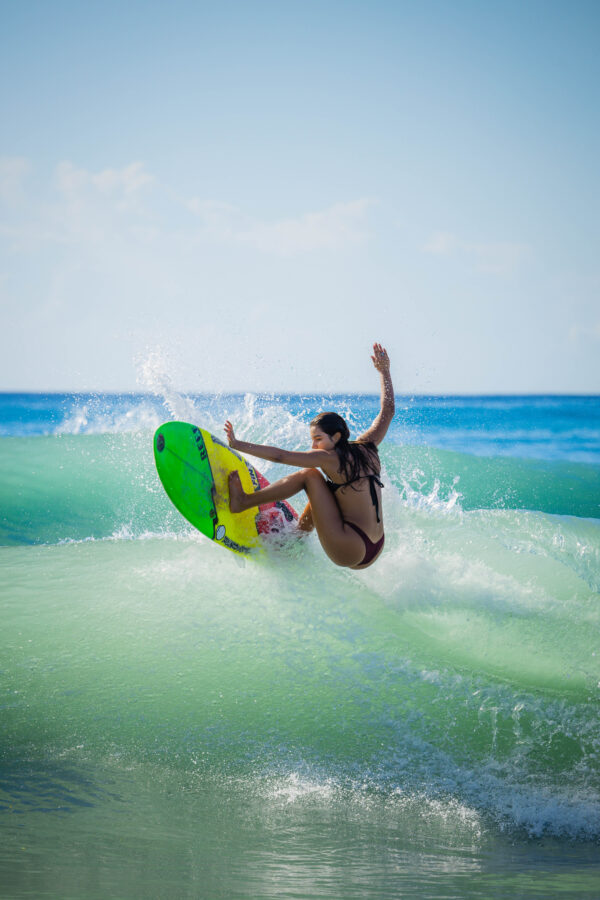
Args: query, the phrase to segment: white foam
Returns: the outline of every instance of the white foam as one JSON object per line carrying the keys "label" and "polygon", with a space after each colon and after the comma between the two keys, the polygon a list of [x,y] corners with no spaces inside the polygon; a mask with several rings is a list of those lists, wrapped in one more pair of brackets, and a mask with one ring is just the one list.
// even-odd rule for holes
{"label": "white foam", "polygon": [[270,796],[275,800],[281,801],[286,804],[295,803],[308,797],[325,801],[329,801],[332,798],[335,788],[332,778],[321,781],[303,776],[295,771],[281,779],[276,780],[270,787]]}
{"label": "white foam", "polygon": [[460,509],[461,493],[456,489],[459,482],[459,476],[454,477],[452,484],[447,496],[443,497],[440,480],[436,478],[432,488],[427,494],[423,492],[426,482],[426,477],[424,471],[414,468],[409,476],[401,475],[401,495],[407,506],[413,509],[426,510],[441,513],[449,513],[456,509]]}
{"label": "white foam", "polygon": [[88,536],[76,539],[70,538],[62,539],[56,542],[56,546],[75,545],[93,543],[111,543],[125,541],[173,540],[178,541],[195,541],[199,539],[199,534],[191,528],[176,532],[167,530],[136,532],[130,524],[123,524],[110,535],[100,537]]}
{"label": "white foam", "polygon": [[195,421],[197,411],[194,401],[176,388],[171,373],[175,368],[172,360],[164,349],[160,347],[153,347],[137,360],[138,368],[137,381],[141,388],[160,398],[174,420],[189,421]]}
{"label": "white foam", "polygon": [[66,417],[54,430],[54,434],[78,435],[111,434],[154,431],[164,420],[158,409],[147,400],[125,397],[121,398],[117,408],[107,408],[101,396],[83,403],[70,412]]}

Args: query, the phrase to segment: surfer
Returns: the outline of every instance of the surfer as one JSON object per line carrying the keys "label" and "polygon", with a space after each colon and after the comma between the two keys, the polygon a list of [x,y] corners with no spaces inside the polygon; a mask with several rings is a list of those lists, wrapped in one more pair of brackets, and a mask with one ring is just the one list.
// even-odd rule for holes
{"label": "surfer", "polygon": [[308,497],[308,503],[299,521],[299,528],[307,532],[316,527],[320,542],[329,558],[339,566],[361,569],[371,565],[381,554],[384,542],[384,531],[381,510],[380,462],[377,447],[385,436],[395,413],[394,395],[388,354],[380,344],[375,342],[371,359],[381,379],[381,400],[380,411],[369,428],[354,441],[349,441],[349,429],[344,419],[335,412],[320,413],[310,424],[312,449],[303,453],[237,440],[230,420],[224,425],[230,448],[259,458],[303,468],[249,495],[244,492],[238,475],[235,471],[229,476],[230,508],[234,513],[267,503],[285,500],[304,490]]}

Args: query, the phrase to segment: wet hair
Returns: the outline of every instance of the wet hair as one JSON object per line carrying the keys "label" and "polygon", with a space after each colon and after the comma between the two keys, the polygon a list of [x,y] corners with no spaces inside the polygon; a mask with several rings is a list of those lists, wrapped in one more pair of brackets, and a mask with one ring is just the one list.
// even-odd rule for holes
{"label": "wet hair", "polygon": [[349,440],[350,433],[347,423],[341,416],[334,412],[321,412],[310,423],[311,427],[317,427],[331,438],[339,432],[340,436],[334,447],[339,459],[339,472],[345,476],[347,481],[352,481],[359,478],[364,473],[370,473],[379,474],[378,453],[376,445],[372,442],[353,442]]}

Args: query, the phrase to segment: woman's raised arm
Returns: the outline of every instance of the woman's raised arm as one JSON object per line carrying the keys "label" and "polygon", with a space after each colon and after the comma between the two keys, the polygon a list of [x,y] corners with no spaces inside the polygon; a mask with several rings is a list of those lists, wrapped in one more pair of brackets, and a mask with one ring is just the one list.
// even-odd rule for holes
{"label": "woman's raised arm", "polygon": [[369,428],[357,438],[357,442],[372,442],[378,445],[384,438],[395,413],[395,406],[394,391],[390,373],[390,363],[387,351],[380,344],[374,343],[372,359],[375,368],[380,372],[381,386],[381,400],[380,411]]}
{"label": "woman's raised arm", "polygon": [[257,444],[238,440],[235,436],[233,427],[230,421],[226,421],[224,429],[228,440],[229,446],[233,449],[246,454],[270,461],[303,468],[308,467],[319,467],[337,457],[334,450],[289,451],[272,446]]}

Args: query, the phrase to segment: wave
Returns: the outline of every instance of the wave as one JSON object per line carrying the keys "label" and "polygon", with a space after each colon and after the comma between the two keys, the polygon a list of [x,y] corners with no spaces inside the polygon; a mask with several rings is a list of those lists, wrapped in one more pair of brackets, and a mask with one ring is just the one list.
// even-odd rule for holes
{"label": "wave", "polygon": [[[0,537],[3,568],[3,759],[10,770],[52,771],[82,758],[127,766],[176,769],[191,779],[197,772],[218,779],[238,779],[279,799],[315,796],[333,803],[340,793],[362,803],[381,796],[396,809],[435,808],[480,827],[485,819],[502,828],[596,840],[600,835],[599,736],[598,732],[600,543],[597,464],[479,457],[467,453],[387,442],[383,447],[386,550],[377,565],[359,574],[331,566],[314,536],[270,548],[262,560],[241,560],[204,540],[173,509],[157,479],[152,454],[153,409],[132,429],[109,422],[107,431],[73,420],[70,433],[0,440]],[[249,396],[237,398],[236,419],[242,437],[298,448],[306,443],[305,417]],[[201,419],[215,431],[224,417],[215,397]],[[173,397],[171,414],[184,415],[189,399]],[[258,463],[272,481],[285,469]]]}
{"label": "wave", "polygon": [[[0,504],[2,509],[0,544],[56,543],[60,541],[108,537],[125,528],[133,535],[188,532],[188,526],[168,502],[154,469],[151,432],[143,430],[137,432],[14,438],[4,438],[0,443]],[[527,510],[559,517],[598,519],[600,507],[600,467],[592,464],[479,457],[429,448],[399,447],[389,443],[382,448],[387,516],[393,513],[392,528],[402,525],[402,509],[443,513],[476,511]],[[239,435],[251,440],[263,440],[301,449],[305,441],[304,424],[290,413],[248,409]],[[284,473],[286,468],[256,460],[258,466],[271,481]],[[563,523],[557,530],[572,528]],[[551,539],[570,541],[557,535]]]}
{"label": "wave", "polygon": [[389,473],[395,483],[400,485],[404,495],[409,502],[423,503],[423,498],[431,497],[431,502],[457,503],[464,509],[526,509],[560,515],[600,518],[600,466],[594,464],[548,460],[532,460],[509,457],[487,457],[423,447],[392,447],[384,445],[382,455]]}
{"label": "wave", "polygon": [[[332,568],[312,540],[258,563],[238,559],[199,539],[110,540],[53,546],[3,548],[5,595],[3,642],[5,686],[3,752],[4,758],[120,760],[120,766],[158,765],[219,777],[287,779],[282,789],[306,790],[310,782],[357,794],[427,798],[428,803],[461,805],[505,828],[590,838],[599,837],[600,787],[596,762],[600,746],[596,715],[600,672],[595,654],[599,599],[568,565],[533,557],[521,571],[507,571],[509,557],[483,542],[473,546],[480,522],[462,534],[470,550],[459,555],[457,530],[445,543],[441,534],[417,534],[425,514],[413,512],[411,530],[395,535],[386,557],[370,571],[357,573]],[[302,773],[301,785],[289,784],[289,773]]]}

